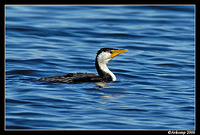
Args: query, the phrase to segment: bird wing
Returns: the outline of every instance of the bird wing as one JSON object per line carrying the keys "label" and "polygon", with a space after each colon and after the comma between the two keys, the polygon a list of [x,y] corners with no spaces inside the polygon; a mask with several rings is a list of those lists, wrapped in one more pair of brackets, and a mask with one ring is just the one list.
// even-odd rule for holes
{"label": "bird wing", "polygon": [[101,80],[103,79],[98,76],[94,74],[88,73],[67,73],[69,74],[58,76],[54,76],[50,77],[40,78],[39,81],[57,82],[68,83],[73,84],[71,83],[76,83],[91,82],[98,82],[103,81]]}

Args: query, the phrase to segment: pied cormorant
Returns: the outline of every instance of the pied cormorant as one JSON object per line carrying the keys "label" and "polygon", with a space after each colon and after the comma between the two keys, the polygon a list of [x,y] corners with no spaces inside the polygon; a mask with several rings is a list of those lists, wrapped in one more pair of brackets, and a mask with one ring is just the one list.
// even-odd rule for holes
{"label": "pied cormorant", "polygon": [[57,82],[64,83],[69,83],[71,84],[75,83],[92,82],[108,82],[115,81],[117,80],[115,75],[108,69],[107,64],[108,62],[116,56],[120,54],[128,51],[127,49],[119,50],[121,49],[105,48],[101,48],[97,53],[95,61],[95,65],[99,76],[95,75],[96,74],[86,73],[69,73],[65,75],[48,77],[40,78],[39,81]]}

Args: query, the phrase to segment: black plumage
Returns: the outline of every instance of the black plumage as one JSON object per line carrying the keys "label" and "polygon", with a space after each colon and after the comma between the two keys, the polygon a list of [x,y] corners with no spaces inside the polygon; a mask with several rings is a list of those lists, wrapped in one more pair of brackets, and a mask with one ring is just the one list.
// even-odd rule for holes
{"label": "black plumage", "polygon": [[68,83],[72,84],[76,83],[91,82],[99,82],[103,81],[102,78],[101,78],[98,76],[94,74],[88,73],[67,73],[69,74],[59,76],[55,76],[49,77],[40,78],[39,81],[57,82],[64,83]]}

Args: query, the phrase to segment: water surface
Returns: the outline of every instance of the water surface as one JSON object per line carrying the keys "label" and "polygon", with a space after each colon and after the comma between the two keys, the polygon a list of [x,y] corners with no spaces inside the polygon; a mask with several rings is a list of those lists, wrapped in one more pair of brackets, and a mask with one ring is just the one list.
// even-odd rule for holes
{"label": "water surface", "polygon": [[[194,5],[168,6],[112,5],[36,5],[5,5],[5,79],[5,126],[6,130],[15,129],[47,130],[98,129],[165,130],[195,130],[195,11]],[[63,75],[72,72],[85,72],[97,74],[94,63],[96,53],[101,47],[106,47],[124,49],[128,49],[129,51],[118,56],[108,63],[108,67],[118,77],[116,82],[107,83],[108,88],[100,88],[93,83],[74,84],[52,83],[45,83],[37,81],[38,78],[57,75]]]}

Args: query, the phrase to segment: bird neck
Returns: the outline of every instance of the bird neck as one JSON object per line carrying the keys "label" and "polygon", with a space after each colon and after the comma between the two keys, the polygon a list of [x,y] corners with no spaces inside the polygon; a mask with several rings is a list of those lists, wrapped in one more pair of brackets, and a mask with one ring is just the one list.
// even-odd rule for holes
{"label": "bird neck", "polygon": [[101,78],[105,81],[107,82],[110,81],[116,81],[116,76],[109,70],[107,66],[107,62],[102,61],[98,60],[98,57],[96,57],[95,61],[95,65],[98,73]]}

